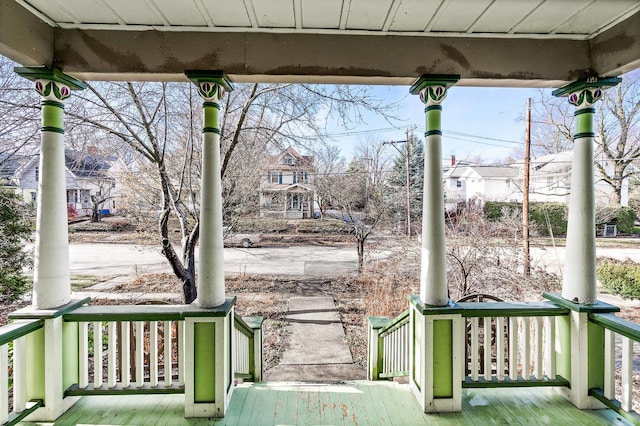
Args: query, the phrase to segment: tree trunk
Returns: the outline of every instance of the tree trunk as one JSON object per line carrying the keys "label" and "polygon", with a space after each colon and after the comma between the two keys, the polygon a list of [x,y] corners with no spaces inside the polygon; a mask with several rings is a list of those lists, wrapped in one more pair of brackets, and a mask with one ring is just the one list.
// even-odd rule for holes
{"label": "tree trunk", "polygon": [[363,270],[364,258],[364,246],[365,240],[363,239],[358,239],[357,242],[358,263],[358,274],[362,274]]}

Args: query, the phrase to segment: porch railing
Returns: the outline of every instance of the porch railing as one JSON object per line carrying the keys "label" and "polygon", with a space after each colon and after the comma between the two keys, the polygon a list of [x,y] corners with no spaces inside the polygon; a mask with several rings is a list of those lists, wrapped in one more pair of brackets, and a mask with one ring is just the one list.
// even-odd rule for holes
{"label": "porch railing", "polygon": [[[568,315],[568,309],[546,302],[528,304],[499,302],[483,303],[456,303],[456,308],[465,319],[464,337],[466,353],[462,367],[465,372],[463,388],[529,386],[569,386],[568,380],[556,374],[554,351],[555,343],[555,317]],[[369,380],[375,380],[409,375],[410,322],[408,309],[393,320],[383,317],[369,317],[369,349],[368,370]]]}
{"label": "porch railing", "polygon": [[135,306],[117,305],[115,306],[90,306],[82,307],[64,316],[64,322],[78,322],[79,355],[79,382],[65,392],[69,395],[136,393],[184,393],[184,321],[180,306],[134,305]]}
{"label": "porch railing", "polygon": [[409,310],[406,310],[393,320],[385,317],[369,317],[369,349],[368,372],[369,380],[386,379],[401,376],[407,376],[409,373],[409,341],[410,337],[409,320]]}
{"label": "porch railing", "polygon": [[498,302],[484,303],[462,302],[456,304],[462,311],[462,315],[465,319],[465,355],[463,368],[465,372],[463,387],[469,388],[490,387],[531,386],[569,386],[568,380],[556,374],[556,366],[554,352],[556,337],[555,317],[567,315],[569,310],[547,302],[533,303],[516,303]]}
{"label": "porch railing", "polygon": [[250,380],[258,382],[262,380],[263,355],[262,350],[262,329],[263,317],[259,316],[242,318],[235,314],[234,321],[233,344],[235,348],[234,354],[235,368],[235,376],[237,379]]}
{"label": "porch railing", "polygon": [[[640,393],[640,372],[636,363],[640,362],[634,351],[634,343],[640,342],[640,325],[618,317],[611,313],[591,313],[589,317],[590,326],[593,325],[597,331],[603,338],[604,344],[603,382],[601,387],[594,387],[589,390],[590,395],[594,396],[606,405],[635,424],[640,424],[640,416],[636,411],[638,407],[634,409],[634,393]],[[639,401],[637,395],[635,401]]]}
{"label": "porch railing", "polygon": [[44,320],[20,320],[8,325],[0,327],[0,424],[14,425],[43,405],[43,400],[26,400],[26,388],[27,374],[25,360],[27,355],[25,342],[29,335],[39,332],[44,325]]}
{"label": "porch railing", "polygon": [[[141,394],[155,394],[184,393],[185,367],[185,324],[181,306],[169,305],[117,305],[113,306],[86,306],[64,315],[64,322],[78,322],[79,355],[79,382],[66,390],[65,395],[116,394],[128,393]],[[262,380],[262,317],[251,317],[244,320],[235,314],[232,348],[235,365],[235,376],[247,380]]]}

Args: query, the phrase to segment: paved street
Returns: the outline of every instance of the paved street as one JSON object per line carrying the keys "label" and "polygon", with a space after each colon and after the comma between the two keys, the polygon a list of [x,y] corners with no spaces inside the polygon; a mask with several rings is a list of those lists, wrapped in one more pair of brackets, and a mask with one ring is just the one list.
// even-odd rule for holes
{"label": "paved street", "polygon": [[[315,277],[357,272],[357,254],[354,247],[292,246],[286,247],[245,249],[241,248],[225,248],[225,271],[229,273],[278,274]],[[72,275],[127,276],[137,276],[150,273],[173,272],[157,247],[126,244],[97,243],[93,244],[70,244],[70,265]],[[565,256],[565,247],[532,248],[532,264],[560,275]],[[628,258],[640,263],[640,250],[632,248],[597,248],[597,255],[617,258],[622,260]],[[389,251],[378,251],[372,250],[367,253],[371,258],[383,258],[389,255]]]}
{"label": "paved street", "polygon": [[[278,274],[314,277],[353,273],[357,272],[357,255],[355,247],[294,246],[290,247],[244,249],[240,248],[224,248],[226,273]],[[70,244],[70,267],[72,275],[89,275],[108,276],[122,279],[152,273],[172,273],[170,266],[157,248],[148,246],[125,244]],[[385,258],[389,252],[371,251],[367,254],[372,258]]]}

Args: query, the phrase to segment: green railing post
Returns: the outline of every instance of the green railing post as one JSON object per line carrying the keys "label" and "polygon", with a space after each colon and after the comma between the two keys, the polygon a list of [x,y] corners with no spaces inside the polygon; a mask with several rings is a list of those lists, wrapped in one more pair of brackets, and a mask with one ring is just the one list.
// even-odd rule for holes
{"label": "green railing post", "polygon": [[589,395],[589,390],[595,385],[602,385],[604,378],[604,330],[595,324],[589,323],[589,314],[617,312],[620,308],[602,302],[586,305],[570,302],[559,295],[547,294],[543,296],[557,305],[570,309],[569,315],[560,318],[556,321],[557,343],[555,351],[557,373],[570,381],[570,388],[563,388],[559,391],[579,409],[592,409],[603,408],[602,404],[596,399]]}
{"label": "green railing post", "polygon": [[250,373],[253,377],[254,382],[258,382],[262,381],[263,367],[263,338],[262,325],[265,318],[261,316],[255,316],[251,317],[247,317],[243,318],[244,322],[253,330],[253,336],[250,340],[249,349],[249,361]]}
{"label": "green railing post", "polygon": [[409,382],[412,392],[425,412],[458,412],[462,410],[462,398],[463,364],[465,356],[464,335],[464,320],[462,316],[462,310],[452,301],[445,307],[423,305],[416,295],[409,297],[411,303],[410,318],[410,348]]}
{"label": "green railing post", "polygon": [[235,297],[226,299],[223,305],[213,308],[201,308],[193,304],[186,307],[183,312],[185,320],[185,417],[224,417],[229,406],[234,387],[234,378],[232,354],[233,317],[234,313]]}
{"label": "green railing post", "polygon": [[26,400],[43,400],[44,405],[28,417],[28,421],[53,421],[71,407],[79,399],[75,397],[65,397],[64,393],[66,388],[77,383],[79,370],[78,351],[77,324],[68,324],[63,321],[64,314],[72,311],[87,303],[89,298],[73,301],[62,307],[51,310],[45,310],[28,307],[15,311],[8,318],[16,319],[42,320],[44,325],[42,329],[27,335],[25,344],[27,377],[26,386]]}
{"label": "green railing post", "polygon": [[367,379],[373,381],[378,380],[382,369],[383,357],[384,350],[383,341],[380,337],[380,330],[392,321],[386,317],[378,317],[370,316],[368,319],[368,348],[369,346],[367,361]]}

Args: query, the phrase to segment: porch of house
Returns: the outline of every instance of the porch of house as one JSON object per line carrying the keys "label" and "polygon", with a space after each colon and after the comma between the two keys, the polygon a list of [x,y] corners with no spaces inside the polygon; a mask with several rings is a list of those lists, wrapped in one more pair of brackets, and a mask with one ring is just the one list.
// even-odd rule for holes
{"label": "porch of house", "polygon": [[[184,395],[137,395],[85,396],[54,423],[61,425],[90,424],[95,425],[201,425],[209,424],[234,425],[312,424],[317,425],[355,424],[366,425],[386,424],[407,425],[431,424],[442,425],[479,424],[578,424],[582,425],[627,424],[617,413],[610,409],[592,410],[578,410],[553,389],[547,388],[532,391],[526,388],[516,389],[468,389],[463,392],[462,413],[424,413],[411,394],[408,385],[389,381],[376,382],[358,381],[339,385],[292,383],[241,383],[235,390],[226,416],[221,419],[184,419]],[[24,426],[37,423],[23,422]]]}

